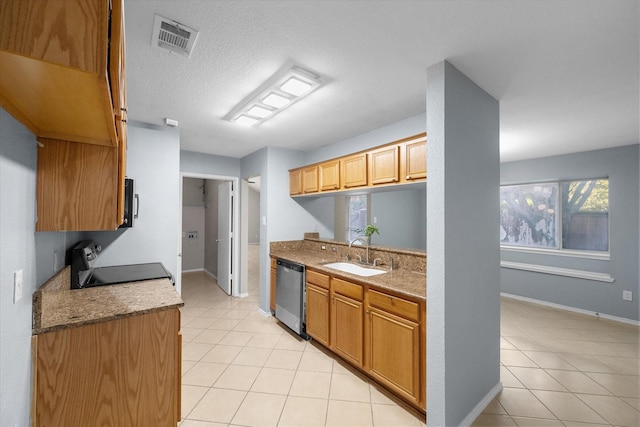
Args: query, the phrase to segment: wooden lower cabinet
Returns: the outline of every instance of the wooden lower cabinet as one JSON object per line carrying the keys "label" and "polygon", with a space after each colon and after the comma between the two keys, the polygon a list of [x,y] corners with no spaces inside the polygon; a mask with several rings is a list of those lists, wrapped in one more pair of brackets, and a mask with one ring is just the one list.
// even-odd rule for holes
{"label": "wooden lower cabinet", "polygon": [[181,356],[180,311],[176,308],[54,331],[33,336],[33,377],[32,426],[66,426],[70,427],[111,426],[115,427],[144,426],[158,426],[175,427],[180,418]]}
{"label": "wooden lower cabinet", "polygon": [[420,368],[420,325],[416,323],[375,308],[369,308],[368,313],[369,330],[368,339],[368,349],[369,373],[376,379],[389,387],[406,399],[419,406],[421,393]]}
{"label": "wooden lower cabinet", "polygon": [[329,303],[330,299],[329,294],[329,290],[309,283],[307,283],[306,294],[306,330],[307,334],[320,343],[328,347],[330,344],[330,338]]}
{"label": "wooden lower cabinet", "polygon": [[307,334],[342,358],[364,372],[403,400],[422,411],[426,410],[426,303],[422,300],[406,298],[366,284],[360,284],[307,269],[307,309],[306,326]]}
{"label": "wooden lower cabinet", "polygon": [[361,285],[350,282],[340,279],[333,278],[331,281],[331,307],[330,311],[331,325],[331,349],[345,359],[358,367],[362,367],[364,363],[363,339],[364,307],[362,300],[363,289]]}

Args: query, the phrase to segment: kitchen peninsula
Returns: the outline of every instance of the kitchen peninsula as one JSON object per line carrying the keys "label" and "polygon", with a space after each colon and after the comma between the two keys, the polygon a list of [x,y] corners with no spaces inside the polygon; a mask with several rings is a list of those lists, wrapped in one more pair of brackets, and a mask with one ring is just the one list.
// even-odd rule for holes
{"label": "kitchen peninsula", "polygon": [[33,294],[33,334],[32,339],[33,373],[32,416],[33,426],[48,425],[110,425],[115,426],[138,425],[175,426],[180,417],[181,355],[180,308],[184,304],[169,279],[153,280],[75,290],[69,290],[70,268],[66,267]]}
{"label": "kitchen peninsula", "polygon": [[326,264],[364,256],[365,247],[348,246],[344,243],[305,236],[305,240],[270,242],[270,255],[272,259],[271,296],[275,295],[276,278],[274,264],[277,259],[283,259],[304,265],[306,269],[306,332],[316,342],[377,382],[405,402],[423,413],[426,408],[426,254],[420,251],[392,249],[375,246],[369,247],[370,259],[381,260],[377,267],[385,272],[367,277],[330,268]]}

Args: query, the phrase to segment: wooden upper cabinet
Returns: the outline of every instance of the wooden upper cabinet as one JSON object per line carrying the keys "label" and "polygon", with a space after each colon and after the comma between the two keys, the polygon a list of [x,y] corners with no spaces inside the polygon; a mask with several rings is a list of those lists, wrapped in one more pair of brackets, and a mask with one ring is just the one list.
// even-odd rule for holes
{"label": "wooden upper cabinet", "polygon": [[336,190],[340,188],[340,160],[332,160],[319,165],[320,175],[320,190],[325,191]]}
{"label": "wooden upper cabinet", "polygon": [[306,195],[306,193],[314,193],[318,191],[318,166],[313,166],[302,169],[302,175],[303,191]]}
{"label": "wooden upper cabinet", "polygon": [[43,138],[37,138],[40,142],[37,159],[37,183],[36,187],[37,215],[36,231],[75,231],[98,230],[114,230],[123,222],[118,209],[122,193],[119,192],[118,171],[119,148]]}
{"label": "wooden upper cabinet", "polygon": [[298,195],[302,194],[302,171],[299,169],[295,170],[289,171],[289,191],[290,195]]}
{"label": "wooden upper cabinet", "polygon": [[399,181],[399,148],[396,144],[371,151],[369,156],[370,162],[370,182],[372,185],[381,184],[387,184],[394,183]]}
{"label": "wooden upper cabinet", "polygon": [[122,114],[118,111],[126,100],[124,96],[124,30],[122,8],[122,0],[77,0],[69,1],[47,0],[0,1],[0,105],[37,136],[42,137],[116,147],[123,133],[117,131],[117,120]]}
{"label": "wooden upper cabinet", "polygon": [[363,186],[366,186],[368,182],[367,175],[367,153],[361,153],[349,156],[342,159],[342,168],[343,186],[345,189]]}
{"label": "wooden upper cabinet", "polygon": [[402,177],[407,181],[425,179],[427,175],[427,162],[426,141],[426,137],[422,136],[416,140],[408,141],[401,145],[402,152],[401,161]]}

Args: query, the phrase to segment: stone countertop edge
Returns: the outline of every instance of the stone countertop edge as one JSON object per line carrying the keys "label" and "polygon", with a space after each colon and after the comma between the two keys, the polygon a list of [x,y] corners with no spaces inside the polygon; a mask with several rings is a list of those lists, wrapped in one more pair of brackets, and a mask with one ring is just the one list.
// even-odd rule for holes
{"label": "stone countertop edge", "polygon": [[309,268],[337,277],[354,281],[414,298],[426,301],[426,274],[418,272],[409,271],[401,269],[393,270],[383,274],[366,277],[352,274],[325,267],[323,264],[340,261],[333,258],[324,257],[317,252],[301,250],[297,251],[281,250],[270,250],[271,257],[284,259],[304,265]]}
{"label": "stone countertop edge", "polygon": [[60,287],[60,282],[69,275],[62,270],[33,294],[33,335],[74,327],[97,323],[174,308],[182,307],[184,303],[169,279],[152,280],[74,290]]}

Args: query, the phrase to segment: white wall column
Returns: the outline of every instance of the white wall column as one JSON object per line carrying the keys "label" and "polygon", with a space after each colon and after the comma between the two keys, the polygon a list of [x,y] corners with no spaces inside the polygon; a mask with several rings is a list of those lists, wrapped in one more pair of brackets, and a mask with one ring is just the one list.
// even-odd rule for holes
{"label": "white wall column", "polygon": [[501,388],[499,381],[500,303],[498,226],[499,202],[499,102],[449,63],[444,61],[427,68],[427,146],[428,153],[427,216],[427,422],[429,426],[451,426],[469,423]]}

